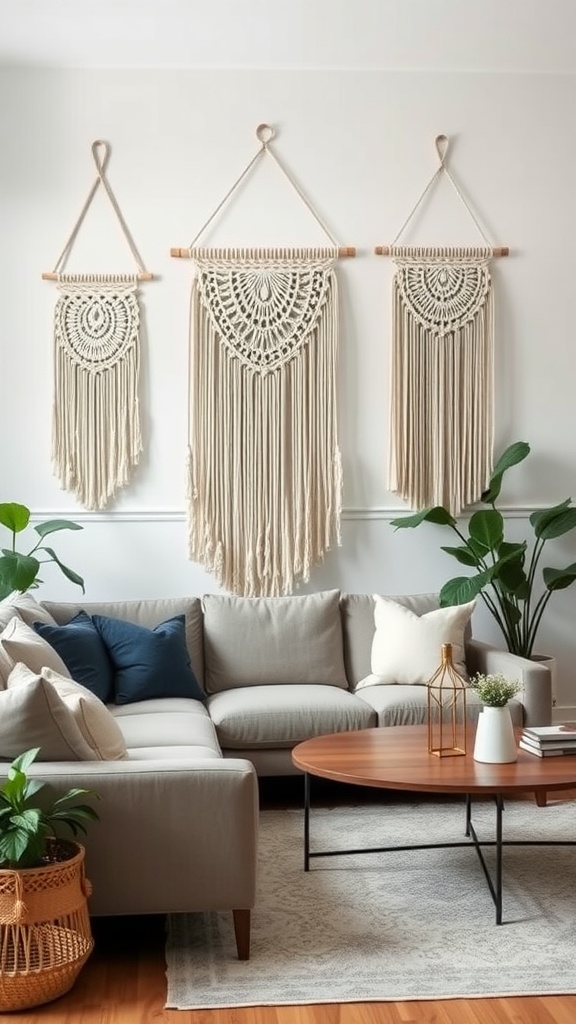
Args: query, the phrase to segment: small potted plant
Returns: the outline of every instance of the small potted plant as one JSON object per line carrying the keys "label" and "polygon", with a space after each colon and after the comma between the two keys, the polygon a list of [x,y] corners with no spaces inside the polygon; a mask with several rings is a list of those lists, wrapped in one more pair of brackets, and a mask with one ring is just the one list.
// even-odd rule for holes
{"label": "small potted plant", "polygon": [[504,763],[517,761],[517,748],[508,703],[522,688],[518,680],[511,680],[501,674],[478,674],[470,682],[471,687],[481,700],[484,706],[479,716],[474,749],[474,760],[491,763]]}
{"label": "small potted plant", "polygon": [[519,693],[522,688],[518,680],[511,680],[501,674],[478,674],[471,680],[470,685],[485,706],[496,707],[505,707],[511,699]]}
{"label": "small potted plant", "polygon": [[82,798],[97,795],[76,787],[53,799],[45,782],[28,778],[27,772],[39,753],[39,748],[33,748],[18,756],[9,767],[7,777],[0,789],[0,981],[0,1011],[28,1008],[56,998],[70,989],[93,947],[86,901],[90,888],[84,874],[84,847],[75,841],[59,836],[61,826],[67,827],[74,837],[86,833],[86,824],[98,820],[97,812]]}

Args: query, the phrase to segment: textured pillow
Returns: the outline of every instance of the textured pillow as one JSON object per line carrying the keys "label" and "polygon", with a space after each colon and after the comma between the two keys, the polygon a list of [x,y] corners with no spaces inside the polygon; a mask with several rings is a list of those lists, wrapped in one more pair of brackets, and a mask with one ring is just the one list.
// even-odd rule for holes
{"label": "textured pillow", "polygon": [[184,615],[175,616],[151,629],[123,620],[101,615],[93,615],[93,621],[105,645],[114,669],[113,685],[115,704],[124,704],[161,697],[184,697],[204,701],[204,695],[192,671],[186,640]]}
{"label": "textured pillow", "polygon": [[272,598],[252,598],[206,595],[204,600],[205,682],[207,693],[213,693],[244,686],[306,683],[348,687],[344,664],[342,629],[338,590],[308,595]]}
{"label": "textured pillow", "polygon": [[51,614],[37,602],[30,592],[14,591],[0,602],[0,628],[4,628],[16,614],[28,625],[32,626],[34,622],[39,621],[55,624],[55,620]]}
{"label": "textured pillow", "polygon": [[113,700],[113,667],[105,646],[97,629],[89,615],[83,610],[77,613],[66,625],[54,625],[38,622],[33,625],[36,632],[56,650],[65,664],[70,676],[105,702]]}
{"label": "textured pillow", "polygon": [[[92,750],[95,759],[104,760],[119,760],[127,757],[127,749],[122,731],[116,720],[102,701],[88,689],[73,680],[63,676],[48,668],[44,668],[41,674],[43,679],[50,683],[71,712],[84,738]],[[19,670],[28,671],[25,667],[16,665],[12,675]]]}
{"label": "textured pillow", "polygon": [[92,760],[94,755],[76,723],[72,714],[53,687],[46,680],[23,667],[25,672],[17,671],[10,674],[7,690],[0,693],[0,757],[10,760],[32,747],[40,747],[39,761],[75,761]]}
{"label": "textured pillow", "polygon": [[11,663],[11,669],[18,662],[22,662],[35,673],[39,673],[43,666],[47,666],[65,676],[69,676],[70,674],[63,660],[52,646],[38,635],[36,631],[21,620],[18,616],[14,616],[0,635],[0,645]]}
{"label": "textured pillow", "polygon": [[371,674],[357,683],[356,690],[372,685],[392,684],[407,685],[426,685],[440,664],[442,643],[452,643],[453,664],[457,672],[468,679],[465,664],[465,631],[475,605],[474,601],[464,605],[441,608],[419,616],[397,602],[374,594],[374,615],[376,629],[372,643],[371,660]]}

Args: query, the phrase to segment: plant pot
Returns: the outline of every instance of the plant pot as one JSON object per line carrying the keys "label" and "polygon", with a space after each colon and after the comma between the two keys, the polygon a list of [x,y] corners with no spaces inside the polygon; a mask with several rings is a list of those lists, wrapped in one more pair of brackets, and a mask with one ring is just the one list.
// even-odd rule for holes
{"label": "plant pot", "polygon": [[59,997],[70,989],[93,948],[93,943],[86,901],[90,886],[84,875],[84,847],[72,841],[64,841],[71,856],[42,866],[24,869],[0,869],[0,1011],[19,1010],[39,1005]]}
{"label": "plant pot", "polygon": [[517,761],[518,754],[510,712],[508,705],[501,707],[485,706],[479,715],[473,756],[474,760],[487,763],[507,763]]}

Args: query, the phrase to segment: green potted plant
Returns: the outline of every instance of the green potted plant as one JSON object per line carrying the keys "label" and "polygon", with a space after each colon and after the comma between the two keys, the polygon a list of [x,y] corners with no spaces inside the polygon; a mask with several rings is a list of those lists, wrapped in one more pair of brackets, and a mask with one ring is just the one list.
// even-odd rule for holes
{"label": "green potted plant", "polygon": [[39,748],[32,748],[15,759],[9,767],[7,777],[0,788],[0,988],[0,1011],[15,1010],[38,1005],[58,997],[70,989],[93,947],[93,942],[86,902],[90,887],[84,875],[84,846],[74,841],[58,835],[62,827],[67,827],[74,837],[85,833],[87,824],[99,820],[96,812],[83,798],[96,795],[85,789],[74,788],[55,798],[48,794],[46,783],[28,777],[28,770],[39,753]]}
{"label": "green potted plant", "polygon": [[478,719],[473,756],[476,761],[490,763],[509,763],[517,760],[517,747],[508,703],[522,688],[518,680],[511,680],[501,674],[484,674],[478,673],[470,682],[471,687],[483,703],[483,708]]}
{"label": "green potted plant", "polygon": [[483,674],[479,673],[470,680],[470,685],[485,706],[496,707],[505,707],[511,699],[521,691],[522,687],[518,680],[510,680],[501,674]]}
{"label": "green potted plant", "polygon": [[53,549],[43,544],[43,539],[53,533],[64,530],[81,530],[82,526],[71,521],[62,519],[51,520],[37,524],[34,528],[39,537],[26,554],[16,549],[17,536],[28,527],[31,513],[25,505],[11,502],[0,504],[0,524],[7,528],[11,534],[11,547],[1,549],[0,562],[0,600],[14,591],[24,591],[35,588],[42,582],[39,576],[41,563],[54,562],[68,580],[84,589],[84,581],[77,573],[61,562]]}
{"label": "green potted plant", "polygon": [[[390,524],[397,529],[414,528],[424,522],[450,527],[459,540],[458,546],[441,547],[461,564],[476,571],[471,575],[455,577],[444,584],[440,592],[441,606],[465,604],[479,596],[493,616],[503,635],[509,651],[526,658],[532,658],[537,634],[544,612],[553,593],[568,587],[576,580],[576,561],[562,569],[548,567],[542,568],[541,579],[537,574],[544,547],[548,541],[562,536],[576,528],[576,510],[570,497],[556,506],[533,512],[528,519],[535,535],[530,551],[527,541],[513,542],[505,540],[503,515],[496,507],[504,476],[508,469],[524,460],[531,450],[527,442],[516,442],[506,449],[496,463],[487,489],[479,500],[489,508],[474,511],[469,520],[467,535],[454,516],[443,506],[431,507],[409,516],[393,519]],[[539,593],[540,581],[545,589]]]}

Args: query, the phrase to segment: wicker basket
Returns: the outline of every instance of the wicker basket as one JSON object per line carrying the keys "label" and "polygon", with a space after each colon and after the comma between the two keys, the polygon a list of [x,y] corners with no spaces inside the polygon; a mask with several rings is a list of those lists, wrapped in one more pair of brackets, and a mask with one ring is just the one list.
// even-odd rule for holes
{"label": "wicker basket", "polygon": [[91,889],[84,875],[84,849],[80,844],[69,842],[73,854],[69,859],[40,867],[18,870],[0,870],[0,1011],[25,1009],[50,1001],[62,995],[72,987],[93,946],[86,899]]}

